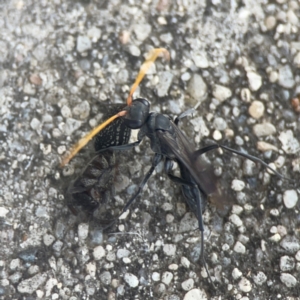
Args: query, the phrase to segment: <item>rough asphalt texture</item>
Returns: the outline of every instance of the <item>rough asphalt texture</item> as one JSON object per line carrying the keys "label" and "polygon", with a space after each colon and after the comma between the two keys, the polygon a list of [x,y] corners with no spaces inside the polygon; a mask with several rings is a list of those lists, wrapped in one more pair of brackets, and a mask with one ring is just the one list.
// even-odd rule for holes
{"label": "rough asphalt texture", "polygon": [[[166,299],[300,299],[300,203],[299,199],[300,161],[300,114],[295,111],[290,101],[300,90],[300,1],[264,1],[260,0],[230,1],[192,1],[186,0],[110,1],[32,1],[12,0],[0,2],[0,134],[1,138],[0,165],[0,299]],[[181,122],[181,128],[198,149],[215,141],[259,157],[269,163],[285,176],[294,179],[292,183],[270,174],[263,167],[231,154],[217,151],[207,156],[215,166],[230,206],[228,210],[208,204],[204,214],[205,226],[205,257],[216,288],[208,280],[200,259],[200,238],[196,220],[185,203],[179,186],[169,181],[160,165],[129,213],[104,234],[97,219],[82,213],[74,216],[65,204],[64,193],[73,178],[86,166],[90,154],[86,149],[63,170],[59,166],[62,155],[85,133],[102,121],[101,106],[111,103],[123,103],[148,50],[154,47],[166,47],[171,53],[170,63],[158,60],[136,94],[150,99],[152,110],[174,116],[191,107],[196,107],[196,112]],[[115,196],[109,198],[118,211],[130,197],[149,168],[153,154],[146,139],[138,148],[117,154],[118,175],[115,184]]]}

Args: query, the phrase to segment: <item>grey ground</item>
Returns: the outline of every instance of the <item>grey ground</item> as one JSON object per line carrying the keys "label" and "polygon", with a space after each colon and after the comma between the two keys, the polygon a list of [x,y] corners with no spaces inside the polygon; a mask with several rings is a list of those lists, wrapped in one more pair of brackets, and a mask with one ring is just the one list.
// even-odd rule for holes
{"label": "grey ground", "polygon": [[[283,299],[300,299],[300,203],[299,198],[300,161],[299,154],[300,114],[294,111],[289,100],[300,91],[300,4],[296,1],[263,1],[259,0],[231,1],[131,1],[20,1],[0,2],[0,118],[1,151],[0,194],[0,299]],[[196,113],[181,122],[181,128],[198,148],[215,141],[259,157],[276,167],[281,174],[295,180],[290,182],[269,174],[264,168],[227,153],[214,152],[209,158],[215,166],[232,208],[226,211],[209,204],[204,214],[205,226],[205,254],[209,270],[217,288],[212,288],[199,259],[200,240],[196,220],[185,203],[179,187],[168,180],[160,166],[126,217],[104,234],[97,221],[82,214],[74,216],[65,205],[64,192],[71,180],[88,162],[82,153],[63,171],[59,166],[62,155],[81,136],[102,120],[101,105],[124,102],[146,53],[152,47],[166,47],[171,53],[170,63],[159,60],[144,81],[137,94],[149,98],[153,110],[174,116],[191,107],[196,107]],[[149,168],[153,155],[146,140],[138,148],[118,155],[118,164],[123,180],[116,182],[116,202],[121,208]]]}

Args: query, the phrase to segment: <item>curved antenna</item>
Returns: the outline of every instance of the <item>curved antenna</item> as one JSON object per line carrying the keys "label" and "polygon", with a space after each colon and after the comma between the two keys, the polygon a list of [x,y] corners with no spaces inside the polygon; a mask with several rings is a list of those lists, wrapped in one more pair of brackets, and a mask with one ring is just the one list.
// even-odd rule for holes
{"label": "curved antenna", "polygon": [[128,112],[124,111],[122,111],[117,114],[113,116],[101,124],[94,128],[87,134],[76,143],[71,149],[69,154],[64,158],[63,159],[60,166],[63,167],[68,164],[71,159],[89,142],[92,138],[108,125],[117,118],[121,116],[123,116]]}
{"label": "curved antenna", "polygon": [[[125,115],[128,111],[121,111],[93,129],[76,143],[71,149],[69,154],[62,159],[60,166],[63,167],[68,164],[71,159],[89,142],[92,138],[117,118]],[[130,90],[127,100],[127,105],[131,107],[132,101],[132,96],[138,86],[146,74],[148,70],[155,61],[161,53],[168,61],[170,56],[168,51],[164,48],[156,48],[151,50],[150,50],[146,57],[146,61],[142,65],[135,81]]]}
{"label": "curved antenna", "polygon": [[154,48],[148,52],[145,62],[142,65],[134,83],[131,88],[130,92],[127,98],[127,105],[131,106],[132,102],[132,96],[136,89],[137,88],[151,66],[156,60],[158,56],[162,54],[165,59],[168,60],[170,59],[170,55],[168,51],[164,48]]}

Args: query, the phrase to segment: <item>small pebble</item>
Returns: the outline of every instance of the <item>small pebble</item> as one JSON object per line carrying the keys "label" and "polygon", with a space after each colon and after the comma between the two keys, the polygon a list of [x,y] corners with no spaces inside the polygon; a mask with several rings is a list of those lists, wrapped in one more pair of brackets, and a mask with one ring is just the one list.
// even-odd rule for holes
{"label": "small pebble", "polygon": [[239,216],[235,214],[231,214],[233,215],[230,215],[229,219],[235,226],[239,227],[243,225],[243,223]]}
{"label": "small pebble", "polygon": [[238,240],[234,246],[233,250],[238,253],[244,254],[246,251],[246,250],[245,246],[240,242]]}
{"label": "small pebble", "polygon": [[262,83],[262,77],[257,73],[253,71],[248,71],[247,73],[248,83],[249,81],[249,86],[251,91],[256,91],[261,87]]}
{"label": "small pebble", "polygon": [[296,286],[297,282],[297,279],[295,277],[288,273],[281,273],[280,278],[282,282],[283,283],[288,287],[292,287]]}
{"label": "small pebble", "polygon": [[268,16],[265,20],[265,25],[268,31],[269,30],[273,30],[273,29],[276,25],[276,18],[273,16]]}
{"label": "small pebble", "polygon": [[237,268],[234,268],[232,272],[232,276],[234,280],[235,278],[235,280],[241,277],[242,276],[242,272]]}
{"label": "small pebble", "polygon": [[130,255],[130,251],[127,249],[118,249],[117,252],[117,258],[120,259],[126,257],[128,257]]}
{"label": "small pebble", "polygon": [[134,275],[131,273],[127,273],[124,275],[124,279],[127,284],[131,287],[133,288],[138,286],[139,282],[138,278]]}
{"label": "small pebble", "polygon": [[288,252],[292,254],[296,253],[299,249],[300,251],[300,243],[298,239],[295,236],[287,235],[282,240],[280,244],[282,248],[286,250]]}
{"label": "small pebble", "polygon": [[274,125],[270,123],[264,123],[262,124],[255,124],[253,128],[254,134],[258,137],[269,136],[275,133],[276,133],[276,129]]}
{"label": "small pebble", "polygon": [[232,93],[230,89],[224,86],[220,85],[214,85],[213,88],[213,96],[218,100],[221,102],[222,102],[231,97],[232,95]]}
{"label": "small pebble", "polygon": [[286,190],[283,195],[283,201],[286,208],[290,209],[296,206],[296,205],[298,201],[298,196],[296,190]]}
{"label": "small pebble", "polygon": [[173,278],[173,274],[170,272],[167,271],[163,273],[161,281],[166,285],[168,286],[171,282]]}
{"label": "small pebble", "polygon": [[72,115],[71,111],[69,107],[65,105],[63,105],[61,109],[61,115],[65,118],[70,118]]}
{"label": "small pebble", "polygon": [[152,275],[152,280],[156,282],[159,281],[160,281],[160,273],[156,272],[153,272]]}
{"label": "small pebble", "polygon": [[99,260],[106,255],[105,250],[102,246],[98,246],[96,247],[95,247],[93,252],[94,258],[95,260]]}
{"label": "small pebble", "polygon": [[280,234],[277,233],[275,234],[269,238],[269,239],[274,242],[278,242],[282,239],[281,238]]}
{"label": "small pebble", "polygon": [[93,278],[95,278],[96,272],[96,266],[95,262],[88,262],[90,263],[86,264],[86,272]]}
{"label": "small pebble", "polygon": [[134,24],[133,30],[136,36],[139,41],[143,41],[150,35],[151,31],[152,30],[151,25],[147,24],[136,24],[135,26]]}
{"label": "small pebble", "polygon": [[48,275],[47,277],[47,273],[42,273],[44,274],[38,274],[30,278],[24,280],[20,282],[18,286],[17,285],[17,290],[22,294],[32,294],[42,285],[46,282]]}
{"label": "small pebble", "polygon": [[4,207],[0,207],[0,217],[5,218],[6,214],[10,211],[8,210]]}
{"label": "small pebble", "polygon": [[133,45],[130,45],[128,49],[130,54],[133,56],[138,57],[141,55],[141,51],[140,50],[137,46]]}
{"label": "small pebble", "polygon": [[239,286],[239,290],[246,293],[250,292],[252,288],[252,284],[251,283],[247,278],[243,277],[242,278],[239,283],[238,286]]}
{"label": "small pebble", "polygon": [[[108,271],[104,271],[104,272],[100,274],[100,281],[105,285],[110,285],[111,283],[112,277],[110,272]],[[125,275],[126,277],[126,274]],[[125,280],[126,282],[126,279]]]}
{"label": "small pebble", "polygon": [[239,205],[234,204],[232,207],[232,212],[231,210],[232,214],[238,215],[243,211],[243,207]]}
{"label": "small pebble", "polygon": [[286,130],[288,131],[282,132],[280,133],[279,138],[282,144],[282,149],[288,154],[296,154],[300,149],[300,144],[297,138],[294,137],[294,134],[292,130]]}
{"label": "small pebble", "polygon": [[193,289],[191,290],[185,294],[185,295],[183,299],[184,300],[208,300],[208,298],[206,292],[203,290],[197,289]]}
{"label": "small pebble", "polygon": [[210,67],[209,66],[209,63],[207,57],[205,53],[198,53],[200,54],[196,53],[198,54],[192,54],[191,57],[197,67],[201,69],[206,68]]}
{"label": "small pebble", "polygon": [[285,255],[280,258],[280,267],[281,271],[285,272],[286,271],[290,271],[294,269],[295,267],[295,262],[294,258]]}
{"label": "small pebble", "polygon": [[194,101],[192,104],[202,103],[201,102],[206,99],[207,93],[207,86],[202,77],[198,74],[193,74],[188,84],[187,88],[187,92],[194,100]]}
{"label": "small pebble", "polygon": [[263,152],[269,151],[271,151],[269,150],[278,152],[278,148],[275,146],[269,143],[262,141],[258,141],[257,144],[257,149]]}
{"label": "small pebble", "polygon": [[295,83],[295,78],[292,71],[291,67],[288,65],[283,65],[285,66],[281,66],[278,71],[278,84],[285,88],[289,89],[294,87]]}
{"label": "small pebble", "polygon": [[53,235],[49,234],[45,234],[43,237],[43,241],[46,246],[49,246],[54,242],[55,238]]}
{"label": "small pebble", "polygon": [[254,275],[253,278],[254,282],[258,285],[261,285],[266,282],[267,278],[268,277],[264,274],[266,273],[264,273],[260,271],[259,273],[258,271],[257,275]]}
{"label": "small pebble", "polygon": [[250,106],[248,111],[251,117],[255,119],[258,119],[262,117],[264,113],[265,108],[263,103],[260,101],[253,101],[251,105]]}
{"label": "small pebble", "polygon": [[157,94],[159,97],[163,97],[167,95],[168,93],[168,91],[172,83],[173,77],[174,77],[173,73],[169,72],[170,71],[165,71],[161,73],[160,72],[159,81],[159,82],[156,87],[157,93]]}
{"label": "small pebble", "polygon": [[89,225],[86,223],[81,223],[80,225],[79,223],[78,230],[78,238],[81,240],[83,240],[87,238],[89,231]]}
{"label": "small pebble", "polygon": [[91,49],[92,46],[90,38],[87,36],[78,36],[77,41],[77,45],[76,47],[77,51],[81,53]]}
{"label": "small pebble", "polygon": [[185,256],[181,257],[181,263],[185,268],[189,269],[190,265],[190,261],[185,257],[183,257]]}
{"label": "small pebble", "polygon": [[163,250],[166,255],[170,256],[174,256],[176,252],[176,245],[172,244],[166,244],[163,246]]}
{"label": "small pebble", "polygon": [[245,183],[243,181],[236,179],[234,179],[231,184],[231,187],[234,191],[238,192],[243,190],[245,186]]}
{"label": "small pebble", "polygon": [[191,290],[194,286],[194,280],[191,278],[188,279],[183,282],[182,283],[181,285],[183,290],[187,291]]}
{"label": "small pebble", "polygon": [[41,122],[37,119],[35,118],[34,117],[30,123],[30,125],[32,129],[38,131],[38,133],[41,129]]}
{"label": "small pebble", "polygon": [[75,130],[76,131],[80,127],[82,123],[80,123],[82,122],[72,118],[68,118],[66,122],[64,130],[65,130],[65,134],[68,136],[71,136]]}

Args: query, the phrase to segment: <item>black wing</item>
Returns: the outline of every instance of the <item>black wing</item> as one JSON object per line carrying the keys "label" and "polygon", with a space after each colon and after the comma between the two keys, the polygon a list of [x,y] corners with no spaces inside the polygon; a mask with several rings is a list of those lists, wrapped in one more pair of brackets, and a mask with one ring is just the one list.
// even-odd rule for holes
{"label": "black wing", "polygon": [[[99,151],[109,147],[123,145],[128,143],[131,133],[131,129],[125,126],[123,118],[118,118],[111,123],[101,131],[97,134],[94,140],[94,146],[96,151]],[[107,119],[121,111],[125,107],[124,104],[109,104],[103,108],[104,112],[104,119]]]}
{"label": "black wing", "polygon": [[[215,203],[220,205],[223,201],[222,202],[221,190],[217,184],[218,180],[214,173],[212,165],[206,161],[203,157],[199,156],[195,159],[195,149],[194,145],[190,142],[180,129],[172,122],[171,123],[175,131],[175,135],[170,133],[169,131],[157,131],[157,135],[161,141],[161,145],[164,145],[165,150],[163,154],[173,159],[174,158],[186,167],[192,177],[197,184],[199,188],[205,195],[209,196],[211,201]],[[166,149],[166,144],[168,146]]]}

